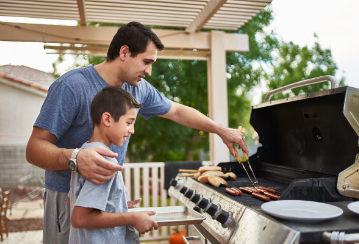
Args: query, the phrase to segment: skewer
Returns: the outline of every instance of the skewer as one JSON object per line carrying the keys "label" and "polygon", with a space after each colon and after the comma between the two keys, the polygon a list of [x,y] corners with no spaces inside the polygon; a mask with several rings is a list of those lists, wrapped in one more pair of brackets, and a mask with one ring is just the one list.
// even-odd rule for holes
{"label": "skewer", "polygon": [[237,148],[236,150],[235,145],[233,145],[233,146],[235,150],[234,150],[238,161],[242,166],[249,179],[252,184],[252,185],[255,189],[255,186],[248,173],[244,165],[238,152],[237,153]]}
{"label": "skewer", "polygon": [[246,161],[247,162],[252,173],[254,177],[255,181],[255,182],[253,183],[258,184],[258,180],[257,180],[253,170],[249,161],[249,158],[247,154],[241,149],[244,157],[245,157]]}

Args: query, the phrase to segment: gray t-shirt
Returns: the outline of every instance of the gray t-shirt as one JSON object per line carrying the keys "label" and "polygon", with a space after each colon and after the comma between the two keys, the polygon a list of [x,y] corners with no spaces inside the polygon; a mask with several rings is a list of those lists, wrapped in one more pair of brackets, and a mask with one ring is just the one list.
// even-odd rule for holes
{"label": "gray t-shirt", "polygon": [[[92,208],[111,213],[121,213],[128,212],[127,202],[126,199],[123,178],[121,172],[117,172],[115,176],[105,184],[97,185],[85,179],[82,175],[77,172],[72,172],[71,175],[70,190],[68,194],[70,201],[70,214],[72,215],[74,206],[78,206],[88,208]],[[120,243],[133,244],[132,239],[130,234],[127,230],[126,226],[121,226],[103,229],[78,229],[71,226],[70,229],[69,243],[73,243],[77,244],[82,243]],[[81,148],[101,147],[109,149],[107,146],[99,142],[93,142],[91,143],[85,143]],[[107,159],[117,164],[117,159],[105,157]]]}
{"label": "gray t-shirt", "polygon": [[[90,66],[68,72],[55,81],[49,89],[48,94],[42,107],[39,115],[34,125],[50,132],[56,136],[58,140],[56,144],[59,148],[78,148],[90,139],[93,131],[93,126],[90,114],[90,105],[95,95],[101,90],[108,85],[99,74],[92,64]],[[171,108],[172,103],[150,84],[142,78],[137,87],[131,86],[126,83],[121,87],[134,96],[137,101],[145,106],[137,111],[146,119],[153,116],[166,114]],[[71,174],[70,170],[65,170],[61,171],[45,171],[45,187],[51,190],[68,193]],[[123,164],[129,141],[128,139],[120,148],[114,145],[110,147],[112,151],[118,153],[117,159],[120,165]]]}

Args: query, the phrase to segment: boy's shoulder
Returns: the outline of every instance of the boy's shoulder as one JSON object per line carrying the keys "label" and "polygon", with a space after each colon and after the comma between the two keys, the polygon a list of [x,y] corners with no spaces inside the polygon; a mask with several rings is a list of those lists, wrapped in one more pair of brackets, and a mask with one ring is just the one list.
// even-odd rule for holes
{"label": "boy's shoulder", "polygon": [[[108,150],[112,150],[109,147],[104,144],[100,142],[85,142],[81,147],[81,149],[84,149],[97,147],[101,147]],[[103,156],[103,157],[112,162],[118,164],[118,162],[116,158],[109,157],[105,156]]]}

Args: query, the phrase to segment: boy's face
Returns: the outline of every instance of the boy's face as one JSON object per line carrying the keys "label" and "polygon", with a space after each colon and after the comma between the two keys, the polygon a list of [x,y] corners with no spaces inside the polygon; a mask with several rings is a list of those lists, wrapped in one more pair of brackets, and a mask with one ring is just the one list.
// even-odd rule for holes
{"label": "boy's face", "polygon": [[135,57],[131,57],[130,54],[126,55],[126,62],[124,71],[121,75],[123,79],[123,81],[132,86],[137,86],[141,79],[145,77],[145,75],[151,76],[152,68],[152,64],[156,61],[157,57],[157,48],[155,44],[151,41],[148,45],[145,53],[140,53]]}
{"label": "boy's face", "polygon": [[123,145],[123,144],[126,140],[131,134],[134,134],[134,124],[137,112],[136,108],[130,108],[132,109],[128,109],[126,114],[120,117],[119,121],[115,122],[111,116],[111,124],[109,133],[108,137],[112,143],[119,147]]}

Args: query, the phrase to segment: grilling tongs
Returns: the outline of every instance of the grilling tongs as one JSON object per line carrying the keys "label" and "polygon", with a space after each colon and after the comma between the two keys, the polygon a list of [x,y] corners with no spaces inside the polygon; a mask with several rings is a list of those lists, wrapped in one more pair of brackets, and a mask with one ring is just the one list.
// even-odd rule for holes
{"label": "grilling tongs", "polygon": [[254,187],[256,186],[254,184],[255,183],[256,185],[258,182],[251,166],[249,160],[248,155],[241,149],[244,156],[252,173],[255,180],[255,182],[253,183],[253,182],[246,169],[236,148],[235,145],[233,145],[236,156],[239,163],[243,165],[242,166],[249,179],[252,184],[253,188]]}

